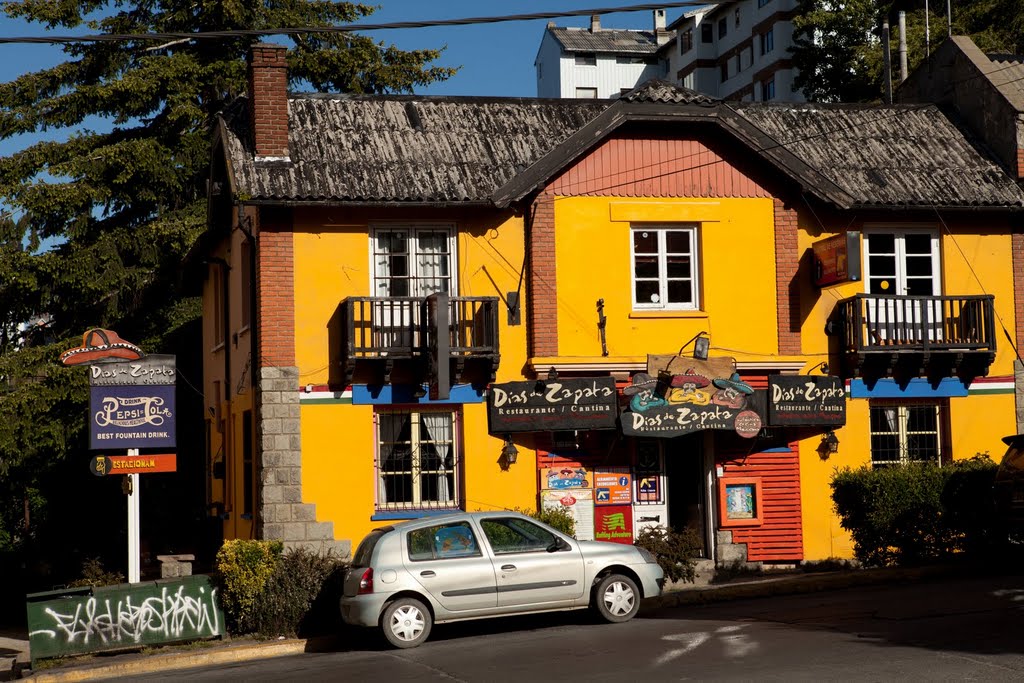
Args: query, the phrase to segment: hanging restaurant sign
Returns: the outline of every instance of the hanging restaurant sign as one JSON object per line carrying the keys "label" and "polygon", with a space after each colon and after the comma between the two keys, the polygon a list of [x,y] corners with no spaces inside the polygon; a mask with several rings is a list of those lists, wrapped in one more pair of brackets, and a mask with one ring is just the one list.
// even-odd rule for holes
{"label": "hanging restaurant sign", "polygon": [[846,424],[846,392],[842,378],[833,376],[781,375],[770,375],[768,397],[768,423],[773,426],[841,426]]}
{"label": "hanging restaurant sign", "polygon": [[849,231],[814,242],[812,246],[814,265],[814,284],[819,287],[846,282],[861,281],[860,231]]}
{"label": "hanging restaurant sign", "polygon": [[742,381],[735,369],[735,359],[723,357],[704,361],[680,356],[653,356],[648,356],[648,372],[634,374],[631,384],[622,391],[629,399],[629,408],[621,416],[623,434],[635,436],[649,436],[670,438],[688,433],[710,429],[734,431],[742,437],[751,438],[757,435],[762,426],[762,419],[754,404],[754,389]]}
{"label": "hanging restaurant sign", "polygon": [[512,382],[491,385],[488,397],[488,410],[489,432],[493,434],[540,431],[614,429],[616,425],[617,405],[615,381],[610,377],[556,379],[541,381]]}

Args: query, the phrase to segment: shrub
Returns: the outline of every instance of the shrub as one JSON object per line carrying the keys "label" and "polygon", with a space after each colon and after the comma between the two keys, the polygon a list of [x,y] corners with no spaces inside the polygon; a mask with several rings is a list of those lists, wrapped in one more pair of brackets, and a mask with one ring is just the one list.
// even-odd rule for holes
{"label": "shrub", "polygon": [[554,528],[564,534],[571,537],[575,538],[575,519],[571,511],[565,506],[560,505],[556,507],[544,508],[534,512],[526,512],[533,518]]}
{"label": "shrub", "polygon": [[345,562],[329,552],[325,556],[300,547],[285,552],[277,562],[259,597],[259,610],[254,613],[253,628],[256,633],[270,637],[282,635],[303,637],[337,632],[340,627],[339,603],[343,589]]}
{"label": "shrub", "polygon": [[902,467],[846,469],[837,471],[831,482],[832,498],[843,528],[853,537],[855,557],[863,564],[879,566],[914,565],[947,558],[963,552],[979,553],[990,544],[989,532],[994,522],[991,490],[997,465],[984,456],[941,466],[930,463],[916,463]]}
{"label": "shrub", "polygon": [[101,561],[99,558],[91,558],[85,560],[82,565],[82,577],[68,584],[71,587],[98,586],[117,585],[125,582],[125,576],[119,572],[105,570]]}
{"label": "shrub", "polygon": [[698,535],[693,529],[687,528],[680,531],[661,526],[648,526],[641,531],[634,545],[644,548],[653,553],[664,572],[666,580],[677,581],[683,580],[693,583],[695,579],[695,571],[696,559],[702,544]]}
{"label": "shrub", "polygon": [[242,540],[229,540],[224,543],[216,557],[216,566],[220,576],[222,602],[229,632],[240,634],[255,632],[259,600],[270,578],[274,573],[280,559],[283,546],[280,541]]}

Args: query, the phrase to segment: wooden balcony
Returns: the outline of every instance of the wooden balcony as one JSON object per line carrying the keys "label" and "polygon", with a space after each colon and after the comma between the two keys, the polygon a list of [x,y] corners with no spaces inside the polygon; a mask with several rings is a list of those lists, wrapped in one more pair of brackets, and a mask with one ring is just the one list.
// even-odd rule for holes
{"label": "wooden balcony", "polygon": [[443,315],[431,307],[431,298],[409,297],[349,297],[342,302],[342,329],[344,337],[344,350],[341,358],[347,382],[358,381],[370,384],[395,382],[417,384],[431,382],[431,365],[441,361],[432,357],[446,347],[452,382],[481,383],[492,382],[499,359],[498,323],[499,301],[498,297],[451,297],[440,295],[438,301],[447,301]]}
{"label": "wooden balcony", "polygon": [[838,302],[829,329],[839,334],[844,376],[880,377],[885,376],[938,378],[956,375],[972,379],[986,374],[995,356],[996,344],[994,297],[989,295],[943,296],[907,296],[860,294]]}

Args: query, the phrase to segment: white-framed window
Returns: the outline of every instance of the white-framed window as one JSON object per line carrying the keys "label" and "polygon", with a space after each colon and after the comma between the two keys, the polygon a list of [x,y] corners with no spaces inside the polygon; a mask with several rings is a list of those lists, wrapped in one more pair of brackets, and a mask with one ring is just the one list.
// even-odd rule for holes
{"label": "white-framed window", "polygon": [[870,405],[870,430],[872,467],[884,467],[919,462],[942,462],[945,438],[946,403],[937,401],[895,401],[871,400]]}
{"label": "white-framed window", "polygon": [[597,99],[598,95],[598,91],[597,88],[591,87],[577,87],[575,90],[575,97],[579,99]]}
{"label": "white-framed window", "polygon": [[423,297],[439,292],[454,293],[456,289],[454,280],[455,240],[453,227],[449,225],[381,225],[373,228],[371,237],[374,281],[372,294],[379,297],[400,297],[404,296]]}
{"label": "white-framed window", "polygon": [[376,451],[375,464],[377,483],[376,509],[381,510],[421,510],[459,508],[460,468],[458,442],[456,437],[457,415],[450,410],[381,409],[375,411],[376,431]]}
{"label": "white-framed window", "polygon": [[631,251],[633,308],[639,310],[695,310],[699,308],[698,229],[697,224],[673,224],[669,225],[634,225],[631,229]]}
{"label": "white-framed window", "polygon": [[941,264],[939,240],[937,231],[930,229],[899,229],[872,228],[864,230],[865,279],[867,292],[873,294],[919,296],[935,296],[941,294]]}

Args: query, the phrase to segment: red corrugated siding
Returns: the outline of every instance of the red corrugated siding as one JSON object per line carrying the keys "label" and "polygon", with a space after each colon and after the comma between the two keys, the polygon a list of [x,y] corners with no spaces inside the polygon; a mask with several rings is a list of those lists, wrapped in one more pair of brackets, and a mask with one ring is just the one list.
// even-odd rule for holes
{"label": "red corrugated siding", "polygon": [[734,542],[747,544],[748,561],[791,561],[803,559],[799,458],[797,444],[790,444],[790,451],[743,454],[720,454],[715,460],[724,467],[724,477],[760,477],[762,482],[764,523],[760,527],[732,528]]}
{"label": "red corrugated siding", "polygon": [[608,139],[554,180],[546,191],[563,196],[594,195],[600,196],[655,197],[771,197],[769,193],[755,181],[735,168],[715,152],[697,140],[626,138]]}

